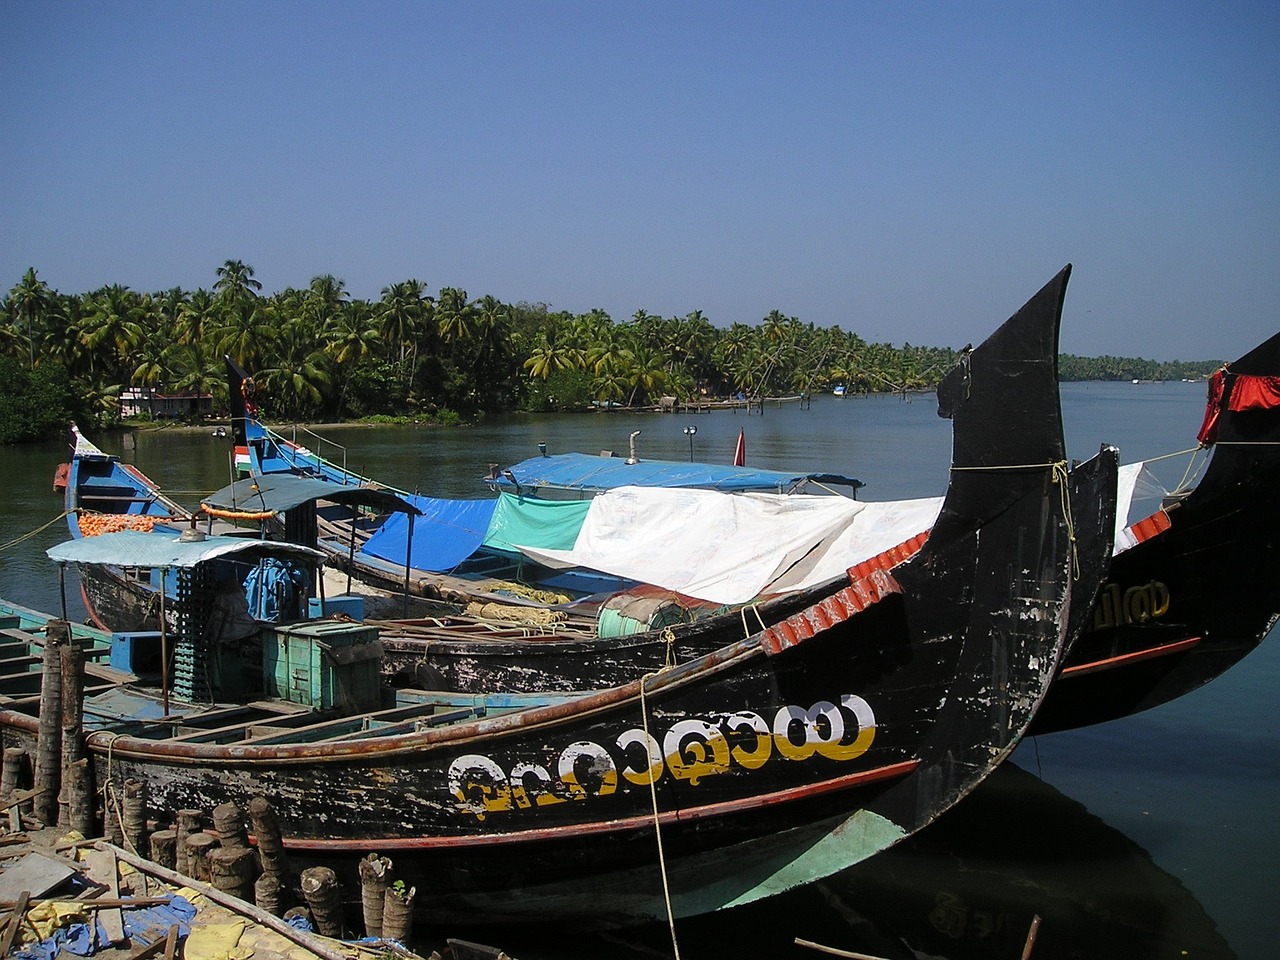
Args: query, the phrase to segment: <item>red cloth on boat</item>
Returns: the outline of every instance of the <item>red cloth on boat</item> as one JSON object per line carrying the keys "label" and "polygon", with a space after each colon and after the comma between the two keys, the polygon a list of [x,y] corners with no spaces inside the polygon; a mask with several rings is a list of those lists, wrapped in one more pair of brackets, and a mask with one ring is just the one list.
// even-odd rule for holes
{"label": "red cloth on boat", "polygon": [[1208,382],[1208,395],[1204,419],[1197,435],[1198,442],[1203,446],[1211,445],[1216,439],[1218,421],[1221,413],[1223,392],[1225,384],[1225,373],[1222,369],[1212,375]]}
{"label": "red cloth on boat", "polygon": [[1271,409],[1280,406],[1280,377],[1270,376],[1239,375],[1234,378],[1227,408],[1233,412],[1260,409]]}

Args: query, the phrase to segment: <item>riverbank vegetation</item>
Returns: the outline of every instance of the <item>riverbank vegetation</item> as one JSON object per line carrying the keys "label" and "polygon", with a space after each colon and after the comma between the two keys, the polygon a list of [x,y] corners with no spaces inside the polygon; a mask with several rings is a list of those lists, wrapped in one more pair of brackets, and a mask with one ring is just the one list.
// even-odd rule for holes
{"label": "riverbank vegetation", "polygon": [[[543,304],[509,303],[445,286],[431,296],[425,282],[412,278],[385,286],[378,301],[353,298],[334,275],[315,276],[306,288],[290,288],[268,295],[249,264],[230,259],[216,269],[211,288],[140,293],[116,284],[78,295],[54,291],[30,268],[0,303],[0,355],[6,357],[0,389],[0,418],[27,418],[5,434],[45,435],[49,418],[72,417],[99,424],[118,418],[121,392],[135,386],[167,394],[213,394],[217,410],[227,409],[222,355],[228,354],[254,375],[263,416],[278,419],[404,418],[450,422],[500,410],[576,410],[604,404],[630,407],[734,397],[751,399],[827,391],[840,384],[850,393],[929,390],[957,358],[954,349],[872,342],[837,326],[820,327],[774,309],[757,323],[717,327],[697,309],[679,318],[653,315],[642,309],[623,321],[597,310],[575,315]],[[1205,376],[1215,363],[1162,363],[1130,358],[1062,357],[1063,379],[1175,379]]]}

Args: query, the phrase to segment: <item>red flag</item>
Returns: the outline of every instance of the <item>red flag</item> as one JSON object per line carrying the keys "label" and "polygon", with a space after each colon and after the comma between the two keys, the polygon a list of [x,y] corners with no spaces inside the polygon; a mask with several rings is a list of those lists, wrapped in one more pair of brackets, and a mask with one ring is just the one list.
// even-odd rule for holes
{"label": "red flag", "polygon": [[736,443],[733,462],[733,466],[745,466],[745,440],[744,429],[740,428],[739,436]]}

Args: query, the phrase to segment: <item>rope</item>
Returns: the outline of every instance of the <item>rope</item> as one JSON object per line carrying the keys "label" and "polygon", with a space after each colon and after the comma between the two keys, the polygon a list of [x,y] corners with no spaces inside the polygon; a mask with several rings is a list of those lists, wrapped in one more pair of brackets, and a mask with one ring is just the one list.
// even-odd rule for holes
{"label": "rope", "polygon": [[758,609],[758,604],[754,603],[740,608],[740,614],[743,628],[744,638],[750,637],[753,632],[747,622],[747,611],[749,610],[755,614],[761,631],[766,630],[767,627]]}
{"label": "rope", "polygon": [[41,533],[48,528],[72,515],[76,511],[72,510],[68,510],[39,527],[12,540],[0,545],[0,552],[16,546]]}
{"label": "rope", "polygon": [[[651,800],[664,898],[675,960],[680,960],[680,956],[669,887],[656,790],[656,777],[650,776],[650,786]],[[656,673],[642,675],[640,682],[640,693],[643,729],[646,736],[646,743],[653,742],[649,731],[646,684]]]}
{"label": "rope", "polygon": [[215,508],[203,503],[199,506],[203,512],[214,517],[230,520],[252,520],[257,521],[270,519],[276,516],[276,511],[243,511]]}
{"label": "rope", "polygon": [[130,851],[137,855],[142,856],[132,842],[127,831],[123,828],[125,823],[122,805],[116,790],[112,771],[113,763],[113,751],[116,740],[125,735],[118,733],[108,733],[109,738],[107,746],[107,776],[104,788],[104,803],[109,804],[115,813],[117,825],[124,843]]}
{"label": "rope", "polygon": [[1066,461],[1061,461],[1052,465],[1052,475],[1053,483],[1059,486],[1064,523],[1071,546],[1073,575],[1078,581],[1080,574],[1079,559],[1068,485],[1069,475]]}
{"label": "rope", "polygon": [[675,666],[676,664],[674,652],[674,647],[676,640],[673,628],[669,625],[664,627],[660,635],[665,644],[664,663],[664,669]]}

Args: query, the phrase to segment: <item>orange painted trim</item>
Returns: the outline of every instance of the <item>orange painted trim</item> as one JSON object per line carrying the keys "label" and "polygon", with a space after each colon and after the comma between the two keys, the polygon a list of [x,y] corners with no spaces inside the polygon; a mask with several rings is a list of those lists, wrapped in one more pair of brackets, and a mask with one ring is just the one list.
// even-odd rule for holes
{"label": "orange painted trim", "polygon": [[1201,641],[1201,637],[1193,637],[1184,640],[1144,650],[1092,662],[1064,668],[1061,672],[1060,677],[1079,676],[1117,668],[1151,659],[1183,652],[1197,645]]}

